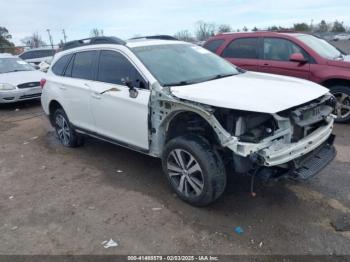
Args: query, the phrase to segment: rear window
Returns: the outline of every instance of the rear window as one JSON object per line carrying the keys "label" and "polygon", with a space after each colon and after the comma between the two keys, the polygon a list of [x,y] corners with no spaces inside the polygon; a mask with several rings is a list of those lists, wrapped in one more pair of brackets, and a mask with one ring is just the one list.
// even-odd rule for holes
{"label": "rear window", "polygon": [[72,56],[72,54],[69,54],[62,57],[53,65],[52,70],[54,74],[61,76],[64,74],[64,71],[68,62],[69,62]]}
{"label": "rear window", "polygon": [[216,40],[213,40],[205,44],[204,47],[205,48],[214,53],[216,53],[216,52],[220,46],[224,43],[224,40],[220,39]]}
{"label": "rear window", "polygon": [[73,65],[72,72],[72,76],[73,78],[77,78],[91,80],[95,79],[94,74],[95,70],[94,69],[94,62],[96,61],[97,57],[97,51],[86,51],[84,52],[76,53]]}
{"label": "rear window", "polygon": [[258,57],[258,38],[242,38],[234,40],[225,48],[225,49],[222,56],[226,58],[238,58],[253,59],[257,59]]}

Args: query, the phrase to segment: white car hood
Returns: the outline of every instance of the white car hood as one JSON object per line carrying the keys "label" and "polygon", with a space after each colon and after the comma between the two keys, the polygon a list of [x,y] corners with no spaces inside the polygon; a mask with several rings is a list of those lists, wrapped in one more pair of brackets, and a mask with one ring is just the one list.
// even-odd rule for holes
{"label": "white car hood", "polygon": [[41,79],[45,77],[45,74],[39,71],[19,71],[21,72],[1,73],[0,74],[0,83],[5,83],[10,84],[16,86],[20,84],[31,82],[40,82]]}
{"label": "white car hood", "polygon": [[328,92],[328,89],[312,82],[296,78],[269,74],[259,73],[248,72],[238,75],[200,83],[191,85],[170,87],[173,95],[179,98],[213,106],[225,108],[256,112],[271,113],[276,113],[307,102],[320,97]]}

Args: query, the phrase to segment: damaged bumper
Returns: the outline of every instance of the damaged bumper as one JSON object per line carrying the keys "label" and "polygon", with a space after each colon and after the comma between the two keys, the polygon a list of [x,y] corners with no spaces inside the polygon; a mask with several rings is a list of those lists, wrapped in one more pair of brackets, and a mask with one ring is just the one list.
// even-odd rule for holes
{"label": "damaged bumper", "polygon": [[322,126],[306,137],[295,143],[286,144],[279,140],[275,141],[271,146],[267,148],[262,150],[258,153],[261,158],[263,165],[268,166],[274,166],[283,164],[300,157],[305,155],[319,147],[322,144],[330,137],[333,129],[333,125],[334,119],[332,118],[326,126]]}

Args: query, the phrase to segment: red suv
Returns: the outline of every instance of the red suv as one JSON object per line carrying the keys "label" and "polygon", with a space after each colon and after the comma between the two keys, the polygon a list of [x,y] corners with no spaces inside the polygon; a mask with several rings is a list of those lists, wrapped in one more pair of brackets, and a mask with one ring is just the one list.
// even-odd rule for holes
{"label": "red suv", "polygon": [[350,57],[326,41],[312,35],[299,33],[255,32],[250,33],[228,33],[220,34],[209,39],[204,45],[204,47],[242,68],[247,70],[291,76],[301,78],[307,79],[327,87],[334,94],[338,101],[336,112],[337,118],[337,122],[350,122]]}

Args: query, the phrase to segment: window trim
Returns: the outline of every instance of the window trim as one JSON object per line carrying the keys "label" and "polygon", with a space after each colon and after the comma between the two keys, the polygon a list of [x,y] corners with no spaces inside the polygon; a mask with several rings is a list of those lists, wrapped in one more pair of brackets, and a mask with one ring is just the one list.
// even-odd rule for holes
{"label": "window trim", "polygon": [[[225,59],[242,59],[255,60],[260,59],[261,56],[260,51],[260,37],[258,36],[246,36],[244,37],[238,37],[233,39],[226,44],[223,48],[221,52],[220,56]],[[257,57],[255,58],[243,58],[229,57],[225,57],[224,54],[225,51],[234,41],[241,40],[243,39],[256,39],[257,41],[256,52],[257,50]]]}
{"label": "window trim", "polygon": [[[74,53],[70,53],[66,54],[62,56],[58,59],[57,60],[52,66],[52,70],[51,68],[52,73],[56,76],[63,77],[65,77],[65,73],[67,68],[70,63],[70,62],[75,55]],[[62,74],[60,75],[56,74],[53,70],[53,69],[57,63],[58,62],[64,57],[67,57],[65,56],[70,56],[70,57],[64,66],[63,71],[62,69]]]}
{"label": "window trim", "polygon": [[127,59],[129,62],[135,69],[140,75],[143,79],[146,85],[146,87],[144,88],[135,87],[136,89],[143,90],[150,90],[150,83],[143,73],[127,54],[121,50],[117,49],[109,48],[102,48],[104,49],[99,49],[98,60],[97,58],[97,63],[96,67],[97,67],[95,79],[96,82],[99,82],[107,84],[111,84],[125,87],[125,85],[122,85],[110,83],[98,80],[98,76],[100,64],[100,59],[102,51],[110,51],[118,53]]}
{"label": "window trim", "polygon": [[294,63],[293,61],[287,60],[289,61],[281,60],[265,59],[264,52],[264,43],[265,39],[281,39],[287,41],[288,41],[296,46],[302,50],[307,56],[308,57],[306,57],[308,61],[305,63],[310,64],[316,64],[316,62],[314,58],[301,46],[297,43],[287,38],[272,36],[274,37],[265,36],[263,37],[261,37],[261,54],[260,59],[262,60],[280,62],[289,62]]}

